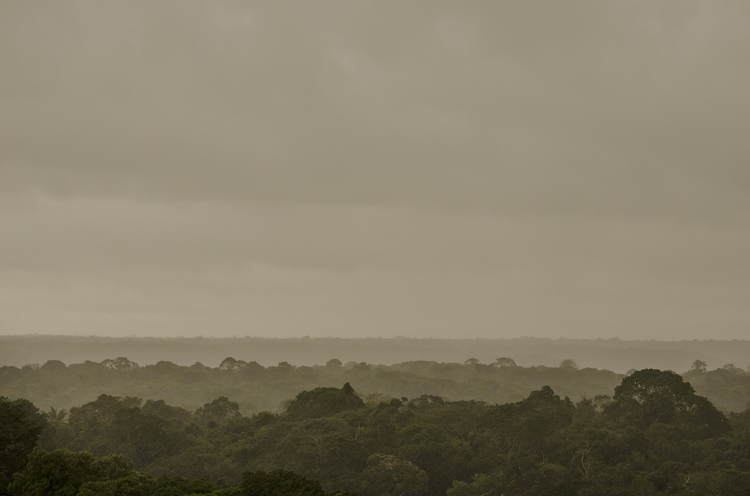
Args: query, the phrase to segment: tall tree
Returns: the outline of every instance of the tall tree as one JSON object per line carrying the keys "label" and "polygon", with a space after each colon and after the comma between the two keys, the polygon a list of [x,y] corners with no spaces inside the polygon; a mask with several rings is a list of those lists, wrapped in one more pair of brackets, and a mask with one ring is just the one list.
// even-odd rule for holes
{"label": "tall tree", "polygon": [[13,474],[25,466],[27,457],[33,450],[39,436],[47,423],[45,416],[30,402],[23,399],[11,400],[5,397],[0,397],[0,494],[7,486]]}
{"label": "tall tree", "polygon": [[655,423],[669,424],[681,427],[699,436],[718,435],[729,430],[727,418],[713,406],[707,399],[696,394],[692,386],[679,375],[671,371],[663,371],[655,369],[642,369],[623,379],[621,385],[615,388],[614,400],[606,407],[609,416],[627,424],[633,425],[642,429],[647,429]]}

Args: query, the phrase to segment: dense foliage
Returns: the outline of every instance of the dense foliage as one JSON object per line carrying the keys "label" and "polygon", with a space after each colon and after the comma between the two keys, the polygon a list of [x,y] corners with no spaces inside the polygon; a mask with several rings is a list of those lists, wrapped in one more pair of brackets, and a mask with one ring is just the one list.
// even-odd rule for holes
{"label": "dense foliage", "polygon": [[40,434],[46,426],[46,419],[33,404],[23,398],[11,401],[6,398],[0,397],[0,490],[8,485],[12,474],[22,469],[26,463],[26,457],[34,447]]}
{"label": "dense foliage", "polygon": [[16,474],[6,490],[10,495],[37,496],[194,496],[200,495],[215,496],[347,496],[340,492],[326,493],[318,482],[285,470],[250,472],[244,474],[242,483],[237,486],[217,489],[206,480],[156,477],[137,471],[120,455],[112,455],[97,459],[88,452],[74,452],[63,450],[48,452],[36,450],[28,458],[28,463],[24,469]]}
{"label": "dense foliage", "polygon": [[[364,402],[348,382],[342,388],[320,387],[300,392],[280,413],[261,412],[248,417],[241,415],[238,404],[222,396],[192,411],[160,401],[105,395],[69,411],[51,410],[43,423],[32,404],[2,400],[3,411],[16,411],[2,422],[39,439],[36,452],[27,441],[22,454],[31,454],[26,466],[3,464],[6,479],[17,473],[9,487],[13,494],[224,494],[308,494],[316,496],[337,490],[362,495],[438,495],[459,496],[499,495],[745,495],[750,484],[750,411],[725,416],[674,372],[645,369],[625,377],[609,396],[597,396],[573,402],[545,385],[519,401],[500,405],[471,400],[447,401],[435,394]],[[37,490],[41,486],[69,488],[56,493]]]}
{"label": "dense foliage", "polygon": [[[471,359],[462,364],[415,361],[386,366],[351,362],[344,365],[334,358],[322,366],[293,366],[285,362],[269,367],[228,357],[216,368],[207,367],[198,363],[188,367],[162,361],[153,365],[141,366],[125,358],[68,365],[54,359],[41,366],[0,367],[0,395],[27,399],[44,410],[51,407],[67,409],[96,399],[100,394],[158,400],[193,411],[218,397],[225,396],[237,402],[245,415],[261,411],[282,411],[286,402],[302,390],[311,390],[318,387],[336,387],[348,381],[366,402],[375,402],[386,397],[401,398],[434,395],[450,401],[477,400],[489,403],[505,403],[519,401],[547,384],[560,395],[577,400],[611,393],[624,376],[609,371],[586,368],[578,370],[573,361],[565,361],[558,367],[519,367],[512,359],[501,357],[489,365]],[[729,365],[709,372],[703,367],[694,367],[683,376],[704,396],[725,413],[744,411],[750,404],[750,376],[741,369]]]}
{"label": "dense foliage", "polygon": [[65,409],[94,400],[103,393],[115,396],[132,396],[144,399],[163,400],[168,404],[194,410],[218,397],[225,396],[238,403],[243,414],[265,411],[281,411],[285,403],[302,390],[311,390],[318,387],[339,387],[348,381],[367,402],[385,397],[416,397],[424,394],[439,396],[447,400],[478,400],[490,403],[507,403],[521,400],[532,391],[548,385],[560,394],[577,399],[585,395],[610,394],[622,376],[606,370],[544,367],[516,367],[513,363],[483,364],[473,360],[466,363],[408,362],[390,366],[350,363],[343,365],[333,358],[324,366],[293,366],[285,362],[269,367],[228,357],[218,367],[212,368],[197,363],[190,367],[162,361],[153,365],[141,366],[124,358],[68,365],[54,359],[41,366],[0,367],[0,395],[26,398],[44,410],[52,407]]}

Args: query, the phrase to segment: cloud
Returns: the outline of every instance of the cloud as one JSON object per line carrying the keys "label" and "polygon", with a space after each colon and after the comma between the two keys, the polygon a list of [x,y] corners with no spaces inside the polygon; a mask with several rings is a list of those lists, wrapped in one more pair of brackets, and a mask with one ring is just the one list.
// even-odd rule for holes
{"label": "cloud", "polygon": [[648,221],[527,217],[523,219],[473,214],[452,214],[405,207],[395,208],[195,202],[150,202],[142,200],[18,198],[3,205],[0,227],[5,242],[0,252],[1,291],[7,332],[79,332],[113,334],[320,335],[359,336],[376,335],[505,337],[531,334],[547,336],[699,337],[708,330],[738,337],[749,322],[745,309],[750,271],[745,255],[750,249],[750,229],[682,224],[667,220]]}
{"label": "cloud", "polygon": [[715,220],[747,212],[750,174],[742,161],[750,155],[747,142],[748,78],[748,8],[742,3],[632,3],[621,5],[568,4],[564,6],[463,4],[404,5],[272,4],[134,2],[126,5],[83,3],[52,7],[5,5],[2,91],[3,170],[13,181],[6,188],[42,187],[58,194],[174,195],[182,198],[349,204],[409,204],[450,209],[486,209],[503,214],[530,212],[603,212],[609,215],[671,216]]}
{"label": "cloud", "polygon": [[[739,336],[746,323],[750,196],[749,140],[750,9],[745,2],[510,3],[400,2],[137,2],[69,2],[62,4],[4,3],[0,7],[0,219],[2,289],[13,303],[4,332],[53,329],[57,321],[73,327],[123,330],[149,320],[148,331],[172,333],[189,322],[176,314],[203,308],[202,327],[217,319],[233,330],[249,324],[255,311],[268,330],[300,335],[305,322],[323,319],[315,332],[421,335],[448,335],[465,323],[487,337],[501,329],[521,334],[626,335],[635,328],[669,337],[719,326],[726,336]],[[55,298],[66,280],[76,281],[65,297]],[[282,312],[289,294],[297,317]],[[120,325],[114,316],[125,309],[130,316]]]}

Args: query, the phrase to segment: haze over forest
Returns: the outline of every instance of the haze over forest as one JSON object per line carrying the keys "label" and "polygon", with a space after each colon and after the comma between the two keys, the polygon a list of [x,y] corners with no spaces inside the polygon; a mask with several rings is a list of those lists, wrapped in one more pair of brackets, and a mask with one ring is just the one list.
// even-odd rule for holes
{"label": "haze over forest", "polygon": [[297,366],[323,365],[331,359],[339,359],[344,363],[364,363],[372,365],[388,365],[416,361],[436,363],[463,363],[471,359],[490,365],[501,357],[511,358],[518,366],[558,367],[563,360],[573,360],[582,368],[593,368],[623,373],[636,369],[658,368],[683,372],[689,370],[696,360],[701,360],[711,369],[721,368],[729,364],[734,372],[750,371],[750,341],[678,341],[674,342],[606,340],[586,340],[525,338],[493,340],[481,339],[462,340],[398,338],[394,339],[300,338],[275,339],[246,337],[226,338],[119,338],[48,336],[0,336],[0,364],[18,367],[32,364],[41,365],[51,360],[71,364],[89,361],[101,362],[122,356],[142,366],[165,362],[189,367],[197,362],[210,367],[217,367],[228,357],[265,366],[275,366],[282,362]]}
{"label": "haze over forest", "polygon": [[159,0],[37,2],[4,0],[0,2],[0,496],[748,496],[750,479],[750,2],[740,0],[506,1],[382,0]]}
{"label": "haze over forest", "polygon": [[1,2],[0,20],[0,335],[183,336],[485,338],[745,339],[750,325],[750,91],[750,5],[743,1],[516,2],[181,2]]}

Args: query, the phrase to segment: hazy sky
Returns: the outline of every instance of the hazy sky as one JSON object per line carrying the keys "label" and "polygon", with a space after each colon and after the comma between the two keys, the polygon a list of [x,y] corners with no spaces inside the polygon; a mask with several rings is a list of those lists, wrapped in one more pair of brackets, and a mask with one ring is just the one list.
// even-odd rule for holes
{"label": "hazy sky", "polygon": [[235,2],[141,1],[38,2],[0,1],[0,334],[175,335],[497,337],[750,338],[750,5],[749,1],[527,1],[505,2],[303,1]]}

